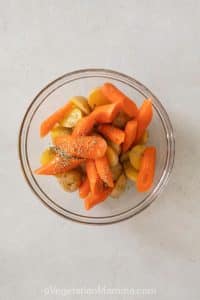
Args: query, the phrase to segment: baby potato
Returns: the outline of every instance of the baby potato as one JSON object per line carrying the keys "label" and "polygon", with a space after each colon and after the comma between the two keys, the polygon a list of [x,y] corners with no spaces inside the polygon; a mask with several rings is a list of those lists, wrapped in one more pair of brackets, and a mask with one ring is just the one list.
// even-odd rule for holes
{"label": "baby potato", "polygon": [[78,108],[74,107],[71,111],[60,123],[63,127],[72,128],[76,125],[79,120],[83,117],[83,115],[82,111]]}
{"label": "baby potato", "polygon": [[100,88],[97,88],[93,90],[89,93],[88,99],[88,103],[92,110],[97,106],[104,105],[109,103],[108,99],[102,94],[104,93],[102,93]]}
{"label": "baby potato", "polygon": [[137,170],[139,170],[140,169],[141,159],[145,149],[145,146],[143,145],[137,145],[135,146],[130,150],[129,155],[130,162],[133,167]]}
{"label": "baby potato", "polygon": [[117,181],[116,181],[113,191],[112,189],[111,197],[116,198],[118,198],[121,194],[122,193],[124,192],[126,186],[127,180],[124,174],[121,174]]}
{"label": "baby potato", "polygon": [[71,97],[70,102],[72,102],[75,106],[75,107],[79,108],[83,113],[87,115],[90,114],[91,110],[89,104],[88,106],[87,98],[86,98],[82,96],[76,96],[72,98]]}
{"label": "baby potato", "polygon": [[111,167],[117,165],[119,161],[119,159],[118,155],[112,147],[108,146],[107,147],[106,154],[109,164]]}
{"label": "baby potato", "polygon": [[53,158],[54,160],[55,154],[55,153],[51,148],[47,148],[47,149],[43,151],[41,155],[40,160],[41,165],[43,165],[48,164]]}
{"label": "baby potato", "polygon": [[124,162],[128,160],[129,160],[129,152],[127,152],[123,153],[120,157],[120,162]]}
{"label": "baby potato", "polygon": [[129,179],[134,182],[136,182],[138,174],[138,173],[133,167],[129,161],[125,161],[123,165],[125,174],[127,177]]}
{"label": "baby potato", "polygon": [[145,144],[148,142],[149,134],[149,133],[146,129],[145,131],[141,138],[139,142],[139,144]]}
{"label": "baby potato", "polygon": [[127,114],[122,111],[121,112],[120,111],[113,122],[113,125],[117,127],[122,129],[123,128],[124,128],[126,124],[129,120],[130,119]]}
{"label": "baby potato", "polygon": [[57,179],[59,183],[64,190],[68,192],[73,192],[77,190],[81,183],[81,173],[78,169],[74,169],[74,170],[69,171],[65,173],[58,175],[57,174]]}
{"label": "baby potato", "polygon": [[119,163],[116,165],[111,167],[111,169],[113,181],[116,181],[119,177],[123,171],[122,165]]}
{"label": "baby potato", "polygon": [[115,143],[110,140],[107,141],[107,142],[109,146],[110,146],[114,149],[112,150],[116,150],[114,151],[119,155],[121,151],[121,145]]}
{"label": "baby potato", "polygon": [[63,135],[67,134],[65,135],[69,135],[71,134],[71,130],[68,128],[60,126],[56,126],[58,127],[53,128],[50,133],[51,137],[52,143],[54,143],[54,139],[59,136]]}

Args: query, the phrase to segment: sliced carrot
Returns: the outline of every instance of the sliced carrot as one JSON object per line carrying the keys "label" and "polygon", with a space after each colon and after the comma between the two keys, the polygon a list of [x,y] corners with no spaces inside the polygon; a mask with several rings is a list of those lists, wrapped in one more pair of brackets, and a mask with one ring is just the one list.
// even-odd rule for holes
{"label": "sliced carrot", "polygon": [[136,117],[138,112],[138,109],[135,103],[123,93],[116,87],[113,84],[109,83],[105,83],[101,88],[101,89],[103,93],[108,99],[111,103],[119,102],[121,103],[123,111],[129,116],[132,117]]}
{"label": "sliced carrot", "polygon": [[135,140],[137,132],[137,124],[138,124],[137,120],[133,119],[135,120],[132,120],[128,121],[125,127],[125,137],[124,142],[122,146],[122,148],[124,153],[128,151],[131,147],[133,144]]}
{"label": "sliced carrot", "polygon": [[68,154],[72,156],[90,159],[96,159],[100,157],[104,156],[105,153],[107,149],[107,144],[105,140],[101,137],[97,136],[86,136],[74,137],[70,135],[66,135],[64,136],[60,136],[55,138],[54,141],[55,145],[62,149],[63,150]]}
{"label": "sliced carrot", "polygon": [[143,103],[139,110],[139,112],[137,118],[138,123],[137,134],[135,142],[137,142],[140,140],[146,129],[150,123],[152,119],[153,114],[152,103],[151,99],[145,99]]}
{"label": "sliced carrot", "polygon": [[101,158],[95,160],[95,163],[97,171],[99,175],[103,182],[107,184],[109,187],[113,187],[114,185],[113,181],[112,174],[107,157],[106,155]]}
{"label": "sliced carrot", "polygon": [[70,102],[69,102],[66,104],[51,115],[41,123],[40,128],[40,136],[43,137],[53,128],[56,123],[60,121],[69,113],[73,106],[74,105]]}
{"label": "sliced carrot", "polygon": [[91,115],[94,116],[95,121],[98,123],[111,123],[117,115],[121,109],[121,103],[117,102],[116,103],[108,104],[96,107],[92,113]]}
{"label": "sliced carrot", "polygon": [[84,181],[83,181],[79,188],[79,194],[80,198],[84,198],[87,197],[90,191],[90,186],[89,181],[87,175]]}
{"label": "sliced carrot", "polygon": [[83,119],[79,120],[74,129],[72,134],[74,137],[88,135],[92,130],[94,126],[95,122],[94,116],[91,114],[87,116],[82,118]]}
{"label": "sliced carrot", "polygon": [[103,124],[98,126],[98,131],[107,138],[108,138],[113,142],[117,144],[120,144],[124,142],[125,136],[125,132],[120,129],[111,125],[105,125]]}
{"label": "sliced carrot", "polygon": [[156,153],[156,148],[154,147],[147,147],[144,152],[141,162],[141,166],[139,172],[136,183],[137,190],[140,192],[144,192],[151,188],[153,181],[155,171]]}
{"label": "sliced carrot", "polygon": [[110,194],[112,190],[111,188],[106,188],[108,189],[105,189],[101,192],[97,193],[99,194],[94,194],[90,193],[84,200],[84,205],[86,210],[88,210],[92,208],[94,206],[106,200],[106,199]]}
{"label": "sliced carrot", "polygon": [[44,165],[34,171],[35,174],[40,175],[53,175],[60,174],[73,169],[79,165],[83,162],[84,162],[84,159],[70,157],[67,159],[65,159],[59,156],[59,155],[55,155],[57,156],[47,164]]}
{"label": "sliced carrot", "polygon": [[86,171],[89,182],[90,189],[92,193],[92,194],[96,194],[100,193],[103,189],[103,183],[98,173],[96,168],[95,163],[93,160],[88,160],[86,163]]}

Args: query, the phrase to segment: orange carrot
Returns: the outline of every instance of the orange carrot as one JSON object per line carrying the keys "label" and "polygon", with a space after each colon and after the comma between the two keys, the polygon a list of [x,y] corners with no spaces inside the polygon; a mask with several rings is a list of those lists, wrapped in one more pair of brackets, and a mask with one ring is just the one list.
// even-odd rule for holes
{"label": "orange carrot", "polygon": [[54,139],[54,144],[63,150],[68,154],[72,156],[90,159],[96,159],[100,157],[104,156],[105,153],[107,149],[107,144],[105,140],[101,137],[97,136],[86,136],[74,137],[70,135],[67,135],[63,136],[59,136]]}
{"label": "orange carrot", "polygon": [[137,178],[136,185],[138,191],[140,192],[144,192],[151,188],[153,181],[155,171],[156,153],[156,148],[154,147],[147,147],[144,152],[141,162],[141,165],[139,173]]}
{"label": "orange carrot", "polygon": [[121,103],[117,102],[115,103],[109,104],[96,107],[92,113],[91,115],[93,115],[96,122],[99,123],[111,123],[117,115],[121,109]]}
{"label": "orange carrot", "polygon": [[70,102],[68,103],[59,109],[42,122],[40,128],[40,136],[43,137],[53,128],[55,124],[61,120],[69,113],[72,108],[73,104]]}
{"label": "orange carrot", "polygon": [[103,202],[108,197],[112,190],[111,188],[106,188],[108,189],[105,189],[101,192],[97,193],[99,194],[94,194],[90,193],[84,200],[84,205],[86,210],[92,209],[91,208],[99,203]]}
{"label": "orange carrot", "polygon": [[79,188],[79,194],[80,198],[84,198],[87,197],[90,191],[90,186],[89,181],[87,175],[85,179],[86,180],[84,180]]}
{"label": "orange carrot", "polygon": [[108,161],[107,157],[106,155],[101,158],[96,159],[95,162],[96,168],[99,175],[103,182],[107,184],[109,187],[113,187],[114,186],[113,181],[112,174]]}
{"label": "orange carrot", "polygon": [[151,99],[145,99],[143,103],[139,110],[139,112],[137,118],[138,123],[137,134],[135,142],[137,142],[140,140],[146,129],[150,123],[152,119],[153,114],[152,103]]}
{"label": "orange carrot", "polygon": [[122,108],[127,115],[131,117],[136,117],[138,112],[138,109],[135,103],[124,94],[116,87],[113,84],[109,83],[105,83],[101,88],[101,89],[103,93],[108,99],[111,103],[120,102],[122,106]]}
{"label": "orange carrot", "polygon": [[74,137],[88,135],[92,130],[95,123],[95,120],[93,115],[91,114],[87,116],[82,118],[83,119],[79,120],[74,129],[72,134]]}
{"label": "orange carrot", "polygon": [[137,120],[133,119],[135,120],[132,120],[128,121],[125,127],[125,137],[124,142],[122,146],[123,152],[127,152],[130,149],[134,142],[136,137],[137,131]]}
{"label": "orange carrot", "polygon": [[92,160],[88,160],[86,163],[86,171],[89,182],[91,192],[93,193],[91,194],[96,194],[100,193],[103,189],[103,183],[97,172],[96,165],[95,167],[95,162]]}
{"label": "orange carrot", "polygon": [[53,175],[60,174],[75,168],[76,167],[81,164],[84,160],[84,159],[70,157],[67,159],[65,159],[59,156],[60,155],[55,155],[57,156],[49,163],[35,170],[34,173],[38,175]]}
{"label": "orange carrot", "polygon": [[108,138],[113,142],[117,144],[120,144],[124,142],[125,137],[125,133],[121,130],[118,128],[111,125],[103,125],[103,124],[98,126],[98,131],[107,138]]}

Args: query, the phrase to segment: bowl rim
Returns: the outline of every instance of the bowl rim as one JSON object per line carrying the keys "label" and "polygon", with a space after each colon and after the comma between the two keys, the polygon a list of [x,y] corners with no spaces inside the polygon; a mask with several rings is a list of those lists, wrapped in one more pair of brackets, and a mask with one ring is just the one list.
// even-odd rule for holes
{"label": "bowl rim", "polygon": [[[18,142],[18,152],[20,163],[21,168],[25,179],[32,191],[41,201],[44,205],[55,212],[59,215],[70,220],[81,223],[96,225],[102,225],[111,224],[125,220],[126,220],[136,215],[148,207],[160,194],[162,192],[168,181],[173,168],[175,155],[175,141],[172,124],[169,117],[167,112],[160,101],[147,87],[137,80],[127,75],[120,72],[108,69],[100,68],[89,68],[87,69],[82,69],[76,70],[72,72],[67,73],[57,78],[49,83],[42,89],[38,92],[27,108],[23,118],[19,129]],[[82,79],[90,77],[109,77],[115,80],[120,81],[130,86],[137,91],[137,88],[132,85],[136,85],[151,97],[153,98],[153,104],[155,109],[159,108],[159,112],[157,111],[161,119],[162,123],[164,118],[164,126],[166,137],[168,150],[168,154],[165,165],[157,183],[152,192],[145,197],[139,204],[132,208],[127,211],[115,215],[103,217],[92,217],[79,215],[75,213],[68,211],[70,215],[66,215],[62,210],[67,211],[62,208],[61,207],[61,211],[55,207],[46,202],[35,189],[32,185],[28,176],[25,169],[24,163],[24,159],[22,153],[22,136],[25,123],[28,115],[32,107],[39,97],[50,87],[65,78],[74,77],[72,76],[77,76],[72,81],[83,78]],[[141,90],[138,90],[140,94],[143,94],[145,98],[146,96]],[[80,76],[87,73],[91,76]],[[156,108],[154,102],[155,102],[157,106]],[[72,216],[76,216],[75,218]]]}

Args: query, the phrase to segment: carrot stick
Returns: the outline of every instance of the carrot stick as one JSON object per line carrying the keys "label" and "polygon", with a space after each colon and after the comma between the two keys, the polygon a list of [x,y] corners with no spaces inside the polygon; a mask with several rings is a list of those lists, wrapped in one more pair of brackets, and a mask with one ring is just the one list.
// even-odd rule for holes
{"label": "carrot stick", "polygon": [[98,130],[101,134],[107,138],[108,138],[113,142],[117,144],[120,144],[124,142],[125,137],[125,133],[121,130],[120,129],[115,127],[111,125],[103,125],[103,124],[98,126]]}
{"label": "carrot stick", "polygon": [[66,135],[64,136],[60,136],[55,138],[54,140],[54,144],[63,150],[68,154],[72,156],[90,159],[96,159],[100,157],[104,156],[105,153],[107,149],[107,145],[105,140],[101,137],[97,136],[86,136],[74,137],[70,135]]}
{"label": "carrot stick", "polygon": [[120,109],[120,105],[119,103],[115,103],[113,104],[103,105],[96,108],[94,110],[90,115],[83,118],[78,122],[73,131],[72,136],[76,137],[79,136],[84,136],[90,134],[96,122],[97,123],[111,123],[118,113]]}
{"label": "carrot stick", "polygon": [[152,103],[151,99],[145,99],[143,103],[139,110],[139,112],[137,118],[138,123],[137,134],[135,141],[136,143],[140,140],[146,129],[150,123],[152,119],[153,114]]}
{"label": "carrot stick", "polygon": [[111,103],[120,102],[122,106],[122,108],[127,115],[131,117],[136,117],[138,112],[138,110],[136,104],[124,94],[116,87],[113,84],[109,83],[105,83],[101,88],[101,89],[103,93],[108,99]]}
{"label": "carrot stick", "polygon": [[95,123],[95,120],[93,115],[91,114],[87,116],[82,118],[83,119],[79,120],[74,129],[72,135],[73,136],[75,137],[80,136],[88,135],[92,130]]}
{"label": "carrot stick", "polygon": [[96,194],[100,193],[103,189],[103,183],[99,176],[96,168],[95,163],[93,160],[88,160],[86,163],[86,171],[89,182],[91,192],[93,193],[91,194]]}
{"label": "carrot stick", "polygon": [[147,147],[144,152],[141,162],[141,165],[139,173],[137,178],[136,185],[138,191],[140,192],[144,192],[151,188],[153,181],[155,171],[156,153],[156,148],[154,147]]}
{"label": "carrot stick", "polygon": [[111,123],[117,115],[121,109],[121,103],[117,102],[115,103],[104,105],[99,106],[95,108],[91,115],[93,115],[96,122],[99,123]]}
{"label": "carrot stick", "polygon": [[85,179],[79,188],[79,194],[80,198],[84,198],[87,197],[90,191],[90,186],[89,181],[87,175]]}
{"label": "carrot stick", "polygon": [[61,120],[69,113],[72,108],[73,104],[70,102],[69,102],[66,104],[51,115],[41,123],[40,128],[40,136],[43,137],[53,128],[55,124]]}
{"label": "carrot stick", "polygon": [[53,175],[60,174],[75,168],[76,167],[81,164],[84,160],[84,159],[69,157],[71,158],[65,159],[63,158],[58,155],[56,155],[56,157],[49,163],[35,170],[34,173],[38,175]]}
{"label": "carrot stick", "polygon": [[106,155],[102,157],[95,160],[95,163],[97,171],[99,175],[103,182],[107,184],[109,187],[113,187],[114,186],[113,182],[112,173]]}
{"label": "carrot stick", "polygon": [[131,120],[129,121],[128,121],[125,127],[125,137],[124,142],[122,146],[123,152],[127,152],[130,149],[134,142],[136,137],[137,131],[137,122],[138,124],[137,120]]}
{"label": "carrot stick", "polygon": [[106,200],[107,196],[108,197],[112,190],[111,188],[106,188],[108,189],[105,189],[101,192],[97,193],[99,194],[94,194],[90,193],[84,200],[85,209],[87,210],[91,209],[91,208],[99,203],[100,203]]}

